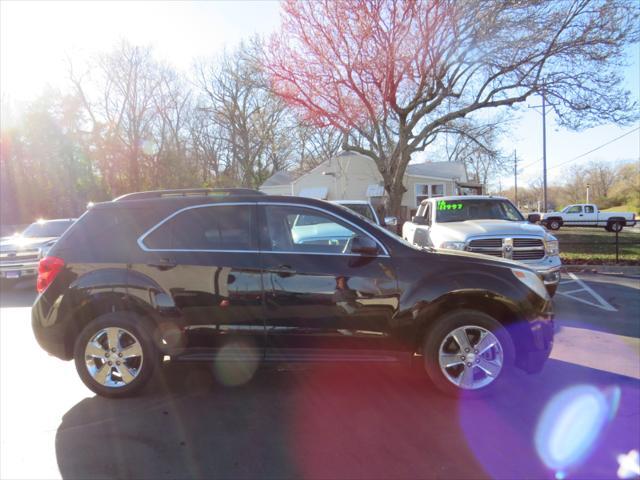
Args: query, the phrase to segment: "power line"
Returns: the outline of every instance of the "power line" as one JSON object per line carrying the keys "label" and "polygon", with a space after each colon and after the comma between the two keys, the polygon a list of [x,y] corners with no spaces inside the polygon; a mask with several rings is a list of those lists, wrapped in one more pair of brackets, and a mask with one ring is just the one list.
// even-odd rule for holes
{"label": "power line", "polygon": [[613,139],[608,141],[593,149],[589,151],[579,155],[571,159],[551,167],[548,169],[554,169],[572,162],[592,153],[630,134],[636,131],[640,130],[640,126],[633,129]]}

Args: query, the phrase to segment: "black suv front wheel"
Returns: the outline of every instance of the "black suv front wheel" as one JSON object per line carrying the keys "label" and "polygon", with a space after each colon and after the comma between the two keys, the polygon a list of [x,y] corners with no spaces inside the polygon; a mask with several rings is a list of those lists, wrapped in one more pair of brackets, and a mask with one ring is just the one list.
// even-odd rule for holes
{"label": "black suv front wheel", "polygon": [[514,362],[514,347],[510,336],[499,322],[485,313],[471,310],[460,310],[443,316],[425,337],[423,352],[426,372],[437,388],[450,395],[477,395],[492,390],[508,376]]}
{"label": "black suv front wheel", "polygon": [[144,328],[144,320],[137,315],[123,312],[114,312],[100,316],[89,323],[82,331],[76,340],[74,350],[75,365],[79,375],[85,385],[94,392],[102,396],[111,397],[124,397],[138,392],[150,378],[158,360],[153,343]]}

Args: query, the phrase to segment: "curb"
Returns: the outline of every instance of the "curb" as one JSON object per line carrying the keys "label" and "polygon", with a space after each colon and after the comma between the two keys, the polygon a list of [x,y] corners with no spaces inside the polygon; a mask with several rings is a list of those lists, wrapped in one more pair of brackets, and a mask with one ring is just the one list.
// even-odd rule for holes
{"label": "curb", "polygon": [[599,273],[634,275],[640,275],[640,266],[631,265],[633,266],[601,265],[590,265],[587,264],[583,265],[563,265],[563,270],[568,272]]}

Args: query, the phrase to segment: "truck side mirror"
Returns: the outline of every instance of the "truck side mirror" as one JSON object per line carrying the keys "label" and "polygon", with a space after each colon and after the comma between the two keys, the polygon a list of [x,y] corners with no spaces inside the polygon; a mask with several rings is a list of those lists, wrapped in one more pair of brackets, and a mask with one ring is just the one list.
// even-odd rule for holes
{"label": "truck side mirror", "polygon": [[384,222],[385,226],[394,226],[394,227],[398,225],[398,221],[397,217],[393,216],[389,216],[391,217],[386,217],[384,218]]}
{"label": "truck side mirror", "polygon": [[532,224],[538,223],[541,219],[541,218],[540,214],[534,213],[532,213],[528,215],[527,219],[529,223],[534,223]]}

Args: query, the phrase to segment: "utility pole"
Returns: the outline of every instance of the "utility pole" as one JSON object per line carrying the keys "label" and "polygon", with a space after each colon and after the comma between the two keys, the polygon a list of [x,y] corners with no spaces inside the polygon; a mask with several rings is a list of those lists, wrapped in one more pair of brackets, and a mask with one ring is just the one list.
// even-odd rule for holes
{"label": "utility pole", "polygon": [[543,212],[546,213],[547,211],[547,168],[546,145],[546,102],[545,97],[544,90],[542,90],[542,107],[543,129],[543,208],[544,208]]}
{"label": "utility pole", "polygon": [[533,108],[536,109],[542,107],[543,137],[543,206],[542,204],[543,210],[542,211],[543,213],[547,212],[548,201],[547,196],[547,163],[546,140],[546,99],[544,89],[542,86],[540,93],[542,97],[542,105],[529,106],[529,108]]}
{"label": "utility pole", "polygon": [[517,159],[516,150],[514,150],[514,180],[515,198],[515,202],[517,209],[518,207],[518,199],[517,178]]}

